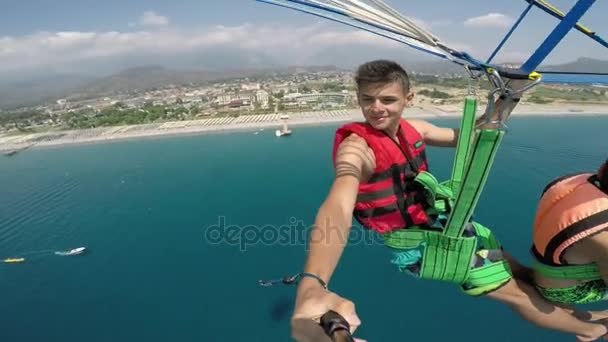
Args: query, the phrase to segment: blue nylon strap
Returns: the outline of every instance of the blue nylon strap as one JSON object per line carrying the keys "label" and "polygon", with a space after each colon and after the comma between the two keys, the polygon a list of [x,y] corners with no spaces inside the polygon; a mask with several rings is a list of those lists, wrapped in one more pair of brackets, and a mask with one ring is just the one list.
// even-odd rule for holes
{"label": "blue nylon strap", "polygon": [[575,5],[564,17],[561,21],[528,60],[523,65],[521,69],[525,72],[529,73],[535,70],[552,51],[555,47],[572,28],[576,25],[578,21],[593,4],[594,4],[595,0],[578,0]]}
{"label": "blue nylon strap", "polygon": [[466,61],[470,63],[478,69],[482,69],[486,67],[489,67],[490,65],[476,59],[467,53],[462,51],[450,50],[450,54],[455,57]]}

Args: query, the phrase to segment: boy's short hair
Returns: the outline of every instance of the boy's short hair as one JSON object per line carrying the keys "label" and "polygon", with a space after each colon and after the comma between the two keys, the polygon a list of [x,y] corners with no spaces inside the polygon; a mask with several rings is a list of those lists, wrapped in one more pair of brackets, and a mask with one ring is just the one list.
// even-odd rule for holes
{"label": "boy's short hair", "polygon": [[355,77],[355,82],[359,91],[364,85],[378,83],[389,83],[397,81],[401,84],[405,94],[409,93],[410,85],[410,80],[406,71],[396,62],[388,60],[375,60],[363,64],[358,67]]}

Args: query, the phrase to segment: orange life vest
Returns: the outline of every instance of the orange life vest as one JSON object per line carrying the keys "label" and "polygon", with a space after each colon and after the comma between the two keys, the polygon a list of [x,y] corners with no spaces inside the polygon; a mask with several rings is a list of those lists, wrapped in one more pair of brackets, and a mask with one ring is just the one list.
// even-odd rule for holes
{"label": "orange life vest", "polygon": [[608,228],[608,192],[601,189],[597,175],[592,173],[579,173],[558,178],[550,183],[544,190],[539,204],[534,222],[532,251],[539,261],[548,265],[561,265],[566,263],[563,257],[567,248],[584,238]]}

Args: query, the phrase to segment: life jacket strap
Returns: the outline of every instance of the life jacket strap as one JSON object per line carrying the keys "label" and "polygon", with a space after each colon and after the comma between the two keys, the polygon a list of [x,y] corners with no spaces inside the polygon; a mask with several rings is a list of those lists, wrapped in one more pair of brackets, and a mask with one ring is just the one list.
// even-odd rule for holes
{"label": "life jacket strap", "polygon": [[406,190],[404,189],[404,185],[401,180],[401,171],[398,165],[393,165],[391,169],[392,171],[394,192],[397,198],[397,206],[400,213],[407,227],[408,226],[412,226],[414,223],[407,210],[407,209],[412,203],[412,198],[411,194],[406,196]]}

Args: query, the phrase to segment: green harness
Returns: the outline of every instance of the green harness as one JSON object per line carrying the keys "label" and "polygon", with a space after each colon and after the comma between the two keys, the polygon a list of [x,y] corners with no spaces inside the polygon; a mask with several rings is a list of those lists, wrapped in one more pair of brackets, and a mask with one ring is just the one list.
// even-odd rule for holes
{"label": "green harness", "polygon": [[599,269],[595,263],[591,264],[579,265],[550,266],[534,260],[533,264],[533,268],[540,273],[549,278],[568,280],[598,280],[602,279]]}
{"label": "green harness", "polygon": [[535,260],[533,263],[534,270],[549,278],[571,280],[583,281],[575,285],[561,288],[546,288],[536,285],[537,289],[543,297],[550,301],[569,305],[580,304],[594,303],[605,299],[608,293],[608,286],[603,280],[596,264],[553,266],[546,265]]}
{"label": "green harness", "polygon": [[[425,246],[419,272],[420,278],[444,281],[460,284],[473,282],[478,288],[506,280],[510,274],[508,263],[504,260],[473,269],[471,267],[479,253],[477,244],[478,238],[474,236],[462,236],[468,224],[472,224],[477,234],[491,242],[483,248],[490,249],[500,247],[489,229],[475,222],[469,222],[485,183],[499,145],[504,135],[504,131],[500,129],[478,129],[473,127],[477,105],[477,100],[468,96],[465,100],[464,114],[461,122],[456,154],[450,180],[439,183],[433,175],[425,171],[420,172],[414,181],[424,189],[429,208],[426,213],[432,218],[442,214],[448,218],[441,232],[415,227],[390,232],[383,235],[385,245],[397,249],[409,249]],[[471,137],[475,132],[475,139],[471,145]]]}

